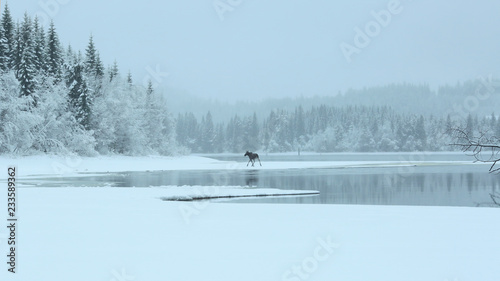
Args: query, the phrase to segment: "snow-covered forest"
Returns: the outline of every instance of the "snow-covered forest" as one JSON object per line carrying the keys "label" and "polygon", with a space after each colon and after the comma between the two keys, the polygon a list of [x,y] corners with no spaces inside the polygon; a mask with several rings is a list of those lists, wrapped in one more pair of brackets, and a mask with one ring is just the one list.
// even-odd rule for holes
{"label": "snow-covered forest", "polygon": [[212,153],[217,152],[239,152],[247,150],[259,150],[271,152],[284,152],[302,150],[320,152],[387,152],[410,151],[446,151],[457,149],[449,145],[454,142],[453,136],[448,129],[455,126],[465,126],[466,130],[470,132],[480,131],[500,135],[500,123],[495,115],[487,116],[480,118],[470,115],[462,122],[452,119],[449,115],[445,118],[439,118],[432,116],[426,117],[419,115],[397,113],[389,107],[346,106],[340,107],[322,105],[305,110],[300,106],[291,111],[283,110],[274,110],[263,120],[259,121],[256,114],[244,117],[236,115],[226,124],[222,123],[214,124],[210,111],[198,121],[193,113],[179,114],[177,118],[176,136],[178,141],[194,152]]}
{"label": "snow-covered forest", "polygon": [[[76,153],[82,155],[113,154],[137,155],[152,154],[168,155],[191,152],[204,153],[255,151],[281,152],[303,150],[321,152],[352,151],[361,152],[384,151],[438,151],[451,149],[452,137],[445,131],[456,121],[438,111],[434,114],[397,111],[383,103],[375,105],[363,105],[363,90],[350,92],[334,99],[335,103],[325,103],[321,105],[300,105],[293,108],[276,108],[265,113],[236,114],[228,120],[215,121],[211,113],[207,112],[200,118],[193,112],[180,113],[175,116],[170,113],[165,95],[153,87],[151,82],[148,87],[136,85],[130,72],[125,75],[120,71],[117,62],[109,66],[104,66],[92,36],[83,52],[61,44],[53,22],[46,31],[37,19],[26,14],[22,20],[15,22],[6,6],[0,23],[0,153],[30,154],[35,153]],[[411,102],[406,101],[407,106],[416,105],[423,100],[431,100],[436,97],[425,87],[399,86],[378,87],[380,102],[394,100],[392,91],[403,97],[406,89],[410,89]],[[488,130],[500,135],[500,121],[494,116],[481,116],[469,114],[466,123],[469,130]],[[477,84],[466,84],[462,87],[444,87],[440,92],[450,96],[467,88],[473,91]]]}
{"label": "snow-covered forest", "polygon": [[24,154],[41,152],[50,153],[77,153],[83,155],[89,155],[114,153],[121,154],[172,154],[179,150],[174,139],[174,123],[168,112],[163,96],[155,92],[151,84],[146,88],[135,85],[130,74],[125,76],[120,73],[116,62],[111,66],[105,68],[91,36],[87,48],[83,53],[73,49],[69,46],[64,48],[60,42],[56,28],[52,23],[46,32],[41,24],[26,13],[22,21],[14,22],[6,4],[0,25],[0,153],[15,153]]}

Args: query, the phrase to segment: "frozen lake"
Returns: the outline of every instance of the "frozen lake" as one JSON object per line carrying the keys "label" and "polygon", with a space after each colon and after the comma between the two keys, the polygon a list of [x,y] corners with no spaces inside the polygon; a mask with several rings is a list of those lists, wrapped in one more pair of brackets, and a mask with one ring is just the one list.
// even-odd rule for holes
{"label": "frozen lake", "polygon": [[[262,170],[258,167],[241,169],[197,170],[113,173],[74,177],[30,178],[26,183],[33,186],[48,187],[106,186],[119,187],[182,186],[198,185],[203,186],[241,186],[245,188],[273,188],[293,190],[318,190],[321,194],[316,196],[243,199],[236,201],[243,203],[294,203],[317,204],[354,204],[379,205],[475,206],[482,203],[490,203],[489,194],[500,190],[500,175],[488,174],[488,165],[464,165],[462,161],[473,160],[461,154],[448,154],[356,154],[294,155],[261,156],[264,165],[273,161],[367,161],[401,161],[405,166],[383,166],[326,168]],[[210,155],[213,159],[229,161],[245,161],[245,157],[234,155]],[[426,161],[453,161],[448,163],[438,164]],[[423,161],[418,166],[413,165],[414,161]]]}

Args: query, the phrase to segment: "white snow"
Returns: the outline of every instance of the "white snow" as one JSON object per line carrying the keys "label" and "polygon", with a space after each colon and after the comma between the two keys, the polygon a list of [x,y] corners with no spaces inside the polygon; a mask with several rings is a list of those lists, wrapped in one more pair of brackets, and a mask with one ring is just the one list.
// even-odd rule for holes
{"label": "white snow", "polygon": [[[445,281],[478,280],[497,281],[500,246],[498,242],[500,215],[500,208],[419,207],[383,206],[255,204],[217,203],[208,201],[176,202],[160,200],[166,196],[190,196],[200,194],[255,192],[277,192],[272,190],[234,188],[196,187],[187,190],[181,187],[129,188],[94,187],[78,188],[36,188],[22,187],[18,189],[17,261],[16,274],[7,273],[7,227],[0,228],[0,253],[5,257],[0,269],[0,280],[88,280],[111,281],[198,280],[366,280],[400,281],[427,280]],[[229,167],[244,168],[245,163],[222,162],[200,157],[189,156],[177,158],[153,157],[117,157],[85,158],[73,162],[57,157],[32,157],[0,160],[0,166],[16,165],[22,175],[55,175],[63,173],[52,166],[54,162],[68,167],[67,173],[82,172],[182,169],[225,169]],[[312,163],[296,162],[284,166],[294,168],[313,167],[321,165],[368,165],[389,163]],[[0,207],[6,210],[6,192],[0,192]],[[279,167],[278,162],[265,164],[266,168]]]}
{"label": "white snow", "polygon": [[310,190],[286,190],[267,188],[249,188],[238,186],[225,186],[221,187],[217,186],[183,186],[179,187],[175,186],[166,186],[164,187],[153,187],[153,189],[158,191],[158,198],[168,201],[187,201],[211,199],[221,199],[240,198],[255,197],[278,196],[283,196],[316,195],[320,193],[318,191]]}
{"label": "white snow", "polygon": [[[157,199],[160,189],[130,188],[26,188],[19,191],[18,273],[11,279],[4,262],[0,271],[1,280],[138,280],[395,280],[498,280],[498,272],[494,270],[498,265],[500,246],[497,242],[500,217],[500,209],[477,208],[399,207],[331,205],[280,205],[191,202],[167,202]],[[293,271],[297,265],[308,278],[300,278]],[[332,243],[330,248],[321,251],[321,241]],[[1,251],[5,253],[6,242],[3,238]],[[119,279],[116,275],[123,274],[130,279]],[[0,233],[6,235],[4,227]]]}
{"label": "white snow", "polygon": [[[206,157],[194,156],[169,157],[157,156],[136,157],[122,156],[78,157],[45,156],[13,157],[4,157],[0,157],[0,167],[6,167],[10,165],[18,166],[19,172],[22,176],[44,175],[73,176],[79,173],[97,173],[108,172],[141,171],[184,170],[219,170],[252,169],[266,170],[277,169],[333,168],[356,167],[379,167],[402,166],[432,165],[451,164],[461,165],[470,164],[470,162],[464,161],[275,161],[262,163],[261,167],[257,162],[254,167],[246,166],[247,162],[243,156],[241,162],[227,161],[220,161]],[[0,173],[0,179],[8,178],[5,173]]]}

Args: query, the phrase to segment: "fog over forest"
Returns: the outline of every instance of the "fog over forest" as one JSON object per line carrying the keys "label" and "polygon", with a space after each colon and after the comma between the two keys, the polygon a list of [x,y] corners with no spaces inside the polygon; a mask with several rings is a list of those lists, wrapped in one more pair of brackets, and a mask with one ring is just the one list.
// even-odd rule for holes
{"label": "fog over forest", "polygon": [[249,101],[224,101],[219,99],[198,97],[183,91],[160,87],[150,78],[144,86],[141,80],[137,81],[130,71],[124,71],[117,60],[105,67],[97,43],[91,34],[85,49],[80,51],[62,43],[54,23],[45,28],[37,17],[33,18],[27,12],[21,20],[14,20],[7,5],[2,14],[0,29],[0,152],[22,154],[41,153],[74,153],[83,155],[116,154],[136,155],[237,152],[248,150],[272,152],[283,152],[303,150],[321,152],[451,151],[452,137],[447,130],[453,126],[461,126],[472,132],[484,132],[500,135],[500,122],[496,106],[500,104],[499,81],[492,76],[478,77],[451,85],[442,85],[433,90],[428,84],[394,83],[374,87],[354,88],[328,96],[273,98]]}

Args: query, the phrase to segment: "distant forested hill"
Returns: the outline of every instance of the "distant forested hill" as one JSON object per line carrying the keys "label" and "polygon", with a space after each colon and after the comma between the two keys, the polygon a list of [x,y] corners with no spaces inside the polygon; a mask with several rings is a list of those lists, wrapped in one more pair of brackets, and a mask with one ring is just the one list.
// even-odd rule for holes
{"label": "distant forested hill", "polygon": [[468,114],[477,115],[481,117],[490,115],[494,112],[499,112],[498,105],[500,105],[500,81],[491,77],[481,78],[451,85],[444,85],[433,91],[426,85],[415,85],[406,83],[394,84],[384,86],[353,89],[330,96],[283,98],[276,99],[271,97],[262,101],[232,102],[226,102],[194,97],[184,92],[172,90],[167,92],[167,100],[174,114],[188,112],[192,112],[199,118],[208,111],[212,112],[215,121],[229,120],[234,114],[249,115],[256,113],[260,116],[269,114],[273,110],[280,109],[291,110],[299,106],[306,108],[323,105],[340,106],[352,106],[356,105],[371,106],[389,106],[397,112],[429,116],[445,117],[449,114],[456,117],[466,118]]}

